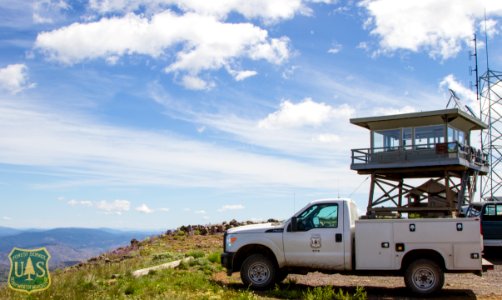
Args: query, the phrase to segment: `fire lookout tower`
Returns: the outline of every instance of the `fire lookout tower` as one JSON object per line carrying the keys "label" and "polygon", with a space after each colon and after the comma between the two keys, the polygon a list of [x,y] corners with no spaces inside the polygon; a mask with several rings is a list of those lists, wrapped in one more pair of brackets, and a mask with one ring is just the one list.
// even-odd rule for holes
{"label": "fire lookout tower", "polygon": [[384,116],[350,119],[351,123],[370,130],[370,148],[352,150],[351,170],[356,170],[359,174],[371,176],[370,190],[367,211],[368,218],[400,215],[405,212],[410,216],[444,217],[456,215],[463,205],[470,203],[476,190],[476,182],[478,175],[486,175],[489,170],[488,155],[470,146],[470,134],[472,130],[487,129],[487,124],[456,108],[442,110]]}

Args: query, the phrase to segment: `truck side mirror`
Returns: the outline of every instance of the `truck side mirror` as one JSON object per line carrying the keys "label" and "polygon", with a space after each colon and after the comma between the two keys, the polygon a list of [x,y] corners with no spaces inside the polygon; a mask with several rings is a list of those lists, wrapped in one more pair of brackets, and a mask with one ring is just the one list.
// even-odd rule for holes
{"label": "truck side mirror", "polygon": [[291,231],[293,232],[297,231],[297,217],[292,217],[291,220]]}

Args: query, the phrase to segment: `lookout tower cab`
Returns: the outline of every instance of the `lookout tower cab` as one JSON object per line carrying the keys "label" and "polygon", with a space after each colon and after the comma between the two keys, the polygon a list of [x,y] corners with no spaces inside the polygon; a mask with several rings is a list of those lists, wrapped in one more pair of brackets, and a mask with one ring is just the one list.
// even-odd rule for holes
{"label": "lookout tower cab", "polygon": [[352,149],[351,166],[358,174],[371,176],[370,190],[367,211],[367,217],[397,216],[406,213],[412,216],[442,217],[455,215],[463,205],[470,203],[475,194],[477,175],[486,175],[489,170],[488,156],[471,146],[471,131],[486,129],[487,125],[476,118],[458,109],[447,109],[434,111],[351,119],[351,123],[370,130],[370,148]]}

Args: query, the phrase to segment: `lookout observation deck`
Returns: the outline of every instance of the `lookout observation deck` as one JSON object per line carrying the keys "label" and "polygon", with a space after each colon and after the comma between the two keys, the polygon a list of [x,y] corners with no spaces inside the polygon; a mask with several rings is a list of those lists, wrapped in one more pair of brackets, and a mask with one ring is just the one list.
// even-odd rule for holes
{"label": "lookout observation deck", "polygon": [[[352,149],[351,169],[363,175],[370,174],[372,178],[368,208],[368,214],[414,212],[440,212],[436,215],[450,215],[472,199],[476,188],[476,176],[486,175],[489,170],[488,155],[471,146],[470,136],[472,131],[486,129],[488,125],[458,109],[443,110],[351,119],[351,123],[370,130],[370,148]],[[428,179],[428,183],[413,186],[404,183],[405,179],[421,179]],[[378,189],[382,192],[379,198],[377,194]],[[457,178],[461,182],[455,182]]]}

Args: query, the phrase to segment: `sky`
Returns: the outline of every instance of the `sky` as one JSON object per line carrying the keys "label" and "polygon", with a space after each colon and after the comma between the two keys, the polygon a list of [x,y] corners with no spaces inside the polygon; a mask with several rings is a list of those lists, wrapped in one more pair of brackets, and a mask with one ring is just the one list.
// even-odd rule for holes
{"label": "sky", "polygon": [[446,108],[449,87],[476,111],[476,97],[470,86],[477,79],[468,71],[474,67],[472,38],[476,32],[480,75],[486,70],[486,35],[488,43],[490,68],[502,69],[502,2],[498,0],[366,0],[362,1],[322,0],[78,0],[41,0],[31,1],[1,0],[0,10],[0,226],[25,228],[100,227],[146,229],[167,229],[189,224],[210,224],[232,219],[247,220],[285,219],[313,199],[342,197],[354,199],[363,212],[368,198],[369,180],[350,169],[351,149],[369,147],[369,132],[350,124],[349,118],[441,109]]}

